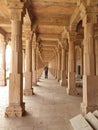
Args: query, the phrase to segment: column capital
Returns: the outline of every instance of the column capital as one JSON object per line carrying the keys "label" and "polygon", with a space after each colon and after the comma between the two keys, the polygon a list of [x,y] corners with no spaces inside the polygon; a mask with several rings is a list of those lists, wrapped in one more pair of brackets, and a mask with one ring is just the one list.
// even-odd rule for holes
{"label": "column capital", "polygon": [[11,20],[21,21],[22,12],[24,7],[24,3],[23,2],[15,1],[13,2],[9,1],[8,0],[7,5],[10,10],[10,14]]}
{"label": "column capital", "polygon": [[87,26],[86,25],[91,23],[92,24],[98,23],[97,22],[97,15],[93,13],[86,13],[84,18],[83,19],[83,27]]}
{"label": "column capital", "polygon": [[74,31],[70,31],[67,36],[68,36],[68,42],[74,41],[73,42],[76,40],[76,34],[78,34]]}

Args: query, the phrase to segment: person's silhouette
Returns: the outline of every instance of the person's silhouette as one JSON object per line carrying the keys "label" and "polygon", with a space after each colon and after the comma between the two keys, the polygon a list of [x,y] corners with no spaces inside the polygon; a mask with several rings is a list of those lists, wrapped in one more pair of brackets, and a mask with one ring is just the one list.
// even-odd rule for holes
{"label": "person's silhouette", "polygon": [[48,66],[45,66],[44,70],[45,72],[45,78],[48,78]]}

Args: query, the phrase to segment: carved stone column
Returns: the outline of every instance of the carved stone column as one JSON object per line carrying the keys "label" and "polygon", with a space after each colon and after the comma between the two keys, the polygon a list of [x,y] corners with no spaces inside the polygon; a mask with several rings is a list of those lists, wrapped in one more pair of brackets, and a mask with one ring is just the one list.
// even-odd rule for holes
{"label": "carved stone column", "polygon": [[96,61],[96,75],[98,75],[98,36],[95,40],[95,49]]}
{"label": "carved stone column", "polygon": [[77,95],[78,93],[77,92],[75,80],[75,46],[74,39],[75,41],[74,36],[70,36],[68,43],[69,41],[69,49],[68,62],[68,86],[67,93],[70,95]]}
{"label": "carved stone column", "polygon": [[35,71],[36,75],[36,80],[35,78],[37,84],[38,78],[38,71],[39,67],[38,69],[39,63],[39,59],[38,61],[39,57],[39,49],[37,45],[36,50],[36,58],[35,62],[36,60],[35,64],[36,68],[36,73]]}
{"label": "carved stone column", "polygon": [[33,73],[32,80],[32,84],[35,85],[37,84],[37,80],[35,79],[37,79],[36,68],[36,47],[34,46],[32,46],[32,75]]}
{"label": "carved stone column", "polygon": [[22,50],[23,60],[23,75],[25,72],[25,49]]}
{"label": "carved stone column", "polygon": [[94,38],[94,26],[95,20],[94,16],[95,16],[93,13],[89,14],[91,13],[87,14],[86,14],[83,20],[84,32],[84,42],[83,40],[84,46],[84,67],[83,84],[83,103],[81,105],[81,109],[83,114],[85,114],[90,111],[92,112],[97,109],[98,109],[96,98],[96,89],[98,86],[98,76],[96,75],[95,74],[95,56],[94,41],[95,41]]}
{"label": "carved stone column", "polygon": [[9,86],[9,104],[7,108],[6,109],[5,116],[8,117],[21,117],[25,111],[25,104],[23,102],[23,81],[22,64],[22,12],[24,4],[19,2],[18,2],[14,4],[14,1],[13,3],[9,3],[9,6],[11,10],[11,32],[12,48],[12,61],[11,65],[12,64],[10,77]]}
{"label": "carved stone column", "polygon": [[57,70],[58,58],[56,54],[55,61],[55,77],[57,80]]}
{"label": "carved stone column", "polygon": [[59,48],[58,50],[58,54],[57,52],[58,58],[57,62],[58,60],[58,63],[57,66],[58,64],[57,69],[57,80],[59,81],[61,77],[60,72],[61,74],[61,53]]}
{"label": "carved stone column", "polygon": [[5,86],[6,84],[6,61],[5,57],[6,51],[6,44],[4,40],[4,36],[0,36],[0,86]]}
{"label": "carved stone column", "polygon": [[62,57],[61,62],[61,78],[60,85],[62,86],[66,86],[66,51],[64,45],[62,48],[62,54],[61,59]]}
{"label": "carved stone column", "polygon": [[32,95],[33,94],[32,81],[32,44],[31,40],[33,40],[31,38],[32,34],[31,33],[33,32],[28,31],[26,34],[26,65],[25,78],[25,84],[24,95]]}
{"label": "carved stone column", "polygon": [[32,45],[32,85],[36,85],[37,83],[37,78],[36,65],[36,34],[34,32],[33,36]]}

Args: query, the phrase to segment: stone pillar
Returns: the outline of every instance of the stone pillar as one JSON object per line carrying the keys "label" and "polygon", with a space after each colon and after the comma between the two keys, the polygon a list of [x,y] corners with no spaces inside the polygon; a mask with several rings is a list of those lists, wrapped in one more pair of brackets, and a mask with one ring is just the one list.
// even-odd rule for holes
{"label": "stone pillar", "polygon": [[72,36],[70,37],[68,43],[69,41],[69,50],[68,63],[68,86],[67,93],[70,95],[77,95],[78,93],[77,92],[75,80],[75,47],[74,38],[73,37],[75,36]]}
{"label": "stone pillar", "polygon": [[84,68],[83,83],[83,101],[81,105],[81,109],[83,114],[85,114],[90,111],[92,112],[97,109],[98,109],[96,98],[96,89],[98,86],[98,76],[95,75],[95,56],[94,41],[95,43],[94,36],[94,24],[95,20],[94,18],[94,14],[90,13],[92,14],[86,14],[83,20],[84,32],[84,42],[83,40],[84,46]]}
{"label": "stone pillar", "polygon": [[23,60],[23,75],[25,72],[25,49],[22,50]]}
{"label": "stone pillar", "polygon": [[9,3],[9,7],[10,6],[12,19],[11,20],[11,32],[12,48],[12,61],[11,65],[12,64],[10,77],[9,86],[9,105],[6,109],[5,116],[8,117],[20,117],[24,114],[25,110],[25,104],[23,102],[23,81],[22,64],[22,11],[24,4],[19,2],[18,2],[14,4],[14,1],[12,5],[12,3]]}
{"label": "stone pillar", "polygon": [[38,80],[38,71],[39,67],[38,69],[39,63],[39,59],[38,61],[39,57],[39,49],[37,45],[36,50],[36,58],[35,62],[36,60],[35,64],[36,68],[36,73],[35,71],[36,75],[36,80],[35,78],[37,84]]}
{"label": "stone pillar", "polygon": [[36,67],[36,47],[34,46],[32,46],[32,76],[33,74],[32,79],[32,84],[35,85],[37,84],[37,80]]}
{"label": "stone pillar", "polygon": [[54,71],[54,75],[57,80],[57,64],[58,58],[56,54],[55,58],[54,63],[54,69],[53,67]]}
{"label": "stone pillar", "polygon": [[57,80],[59,81],[61,77],[60,75],[61,73],[61,56],[60,49],[58,49],[58,54],[57,52],[58,58],[57,62],[58,60],[58,64],[56,65],[58,65],[57,68]]}
{"label": "stone pillar", "polygon": [[96,75],[98,75],[98,38],[96,38],[95,41],[95,49],[96,61]]}
{"label": "stone pillar", "polygon": [[62,86],[66,86],[66,52],[65,47],[62,47],[62,54],[61,59],[62,57],[61,62],[61,78],[60,85]]}
{"label": "stone pillar", "polygon": [[32,81],[32,48],[31,35],[32,35],[31,32],[28,31],[28,33],[26,33],[26,65],[25,78],[25,84],[24,95],[32,95],[33,94]]}
{"label": "stone pillar", "polygon": [[5,57],[6,51],[6,45],[4,39],[4,38],[2,35],[0,38],[0,86],[6,86],[6,58],[5,60],[6,55]]}

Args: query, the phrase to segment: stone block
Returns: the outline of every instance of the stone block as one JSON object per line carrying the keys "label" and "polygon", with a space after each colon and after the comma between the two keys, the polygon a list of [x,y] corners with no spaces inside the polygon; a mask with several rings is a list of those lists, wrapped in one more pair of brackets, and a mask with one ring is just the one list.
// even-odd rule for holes
{"label": "stone block", "polygon": [[90,111],[89,113],[85,115],[85,118],[91,125],[95,130],[98,130],[98,120]]}
{"label": "stone block", "polygon": [[74,129],[75,130],[93,130],[93,129],[88,123],[82,115],[79,115],[75,117],[70,120],[71,123]]}

